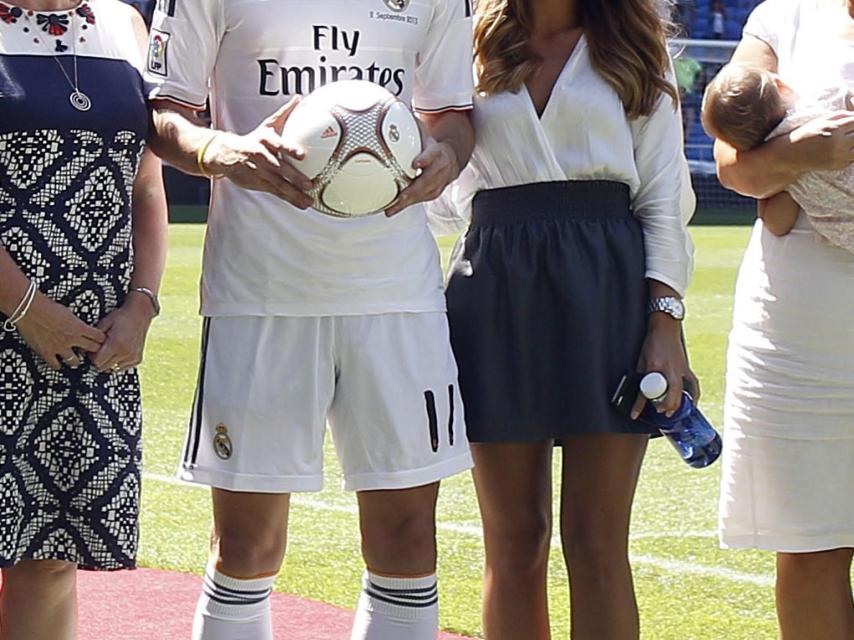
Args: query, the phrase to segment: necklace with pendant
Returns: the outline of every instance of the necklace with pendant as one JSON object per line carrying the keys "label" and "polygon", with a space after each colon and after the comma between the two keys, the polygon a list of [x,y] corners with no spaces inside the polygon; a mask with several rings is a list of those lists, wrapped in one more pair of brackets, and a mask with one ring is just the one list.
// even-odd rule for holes
{"label": "necklace with pendant", "polygon": [[52,56],[72,90],[69,96],[69,101],[73,108],[81,112],[88,112],[92,107],[92,102],[88,95],[79,89],[78,61],[76,53],[76,45],[77,39],[76,34],[75,13],[71,10],[70,17],[72,40],[72,51],[74,78],[73,83],[71,78],[60,61],[59,57],[48,48],[42,38],[39,38],[39,42],[45,47]]}

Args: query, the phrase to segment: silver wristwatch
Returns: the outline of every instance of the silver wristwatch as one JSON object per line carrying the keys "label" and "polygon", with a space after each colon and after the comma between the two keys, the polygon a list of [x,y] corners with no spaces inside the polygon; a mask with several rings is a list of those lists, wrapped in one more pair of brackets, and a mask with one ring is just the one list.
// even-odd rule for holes
{"label": "silver wristwatch", "polygon": [[649,313],[660,312],[666,313],[679,322],[685,318],[685,307],[683,303],[679,298],[669,296],[654,298],[649,301],[647,309]]}

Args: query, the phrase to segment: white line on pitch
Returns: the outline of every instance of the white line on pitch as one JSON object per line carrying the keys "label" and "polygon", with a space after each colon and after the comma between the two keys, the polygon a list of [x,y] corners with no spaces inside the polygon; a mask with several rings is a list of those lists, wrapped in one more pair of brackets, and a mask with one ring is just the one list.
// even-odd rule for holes
{"label": "white line on pitch", "polygon": [[[634,565],[646,565],[672,572],[712,578],[723,579],[765,587],[773,586],[774,580],[772,576],[765,574],[755,574],[678,560],[662,558],[654,556],[633,554],[631,560]],[[343,505],[333,504],[302,494],[295,494],[292,499],[296,505],[319,510],[357,515],[358,511],[355,505]],[[631,540],[657,538],[684,538],[689,537],[714,538],[717,534],[707,531],[669,532],[651,532],[632,534]],[[479,538],[483,535],[480,526],[439,521],[437,525],[437,529]],[[205,486],[183,482],[172,476],[144,472],[143,478],[150,481],[188,488],[207,489]],[[559,549],[561,545],[559,537],[555,536],[552,541],[553,548]]]}
{"label": "white line on pitch", "polygon": [[631,554],[631,562],[636,565],[648,565],[671,572],[718,579],[724,579],[736,582],[746,583],[762,587],[771,587],[776,583],[772,575],[747,573],[721,567],[716,567],[680,560],[669,559],[652,556]]}

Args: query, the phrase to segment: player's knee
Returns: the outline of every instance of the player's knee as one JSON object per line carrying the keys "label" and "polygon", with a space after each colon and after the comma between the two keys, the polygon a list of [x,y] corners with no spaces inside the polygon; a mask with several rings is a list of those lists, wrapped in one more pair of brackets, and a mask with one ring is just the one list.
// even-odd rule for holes
{"label": "player's knee", "polygon": [[278,572],[284,558],[286,546],[286,534],[285,529],[264,531],[246,527],[223,527],[214,534],[214,545],[216,550],[217,568],[224,573],[235,577],[264,575]]}
{"label": "player's knee", "polygon": [[436,553],[436,533],[433,512],[401,514],[382,522],[371,523],[362,527],[363,543],[368,556],[373,558],[382,557],[383,563],[390,567],[420,565],[427,561],[434,562]]}
{"label": "player's knee", "polygon": [[488,532],[488,555],[487,559],[490,570],[499,574],[509,574],[517,578],[526,575],[540,575],[547,565],[550,546],[551,530],[551,522],[548,513],[532,511],[526,514],[520,514],[511,521],[503,524],[499,529]]}

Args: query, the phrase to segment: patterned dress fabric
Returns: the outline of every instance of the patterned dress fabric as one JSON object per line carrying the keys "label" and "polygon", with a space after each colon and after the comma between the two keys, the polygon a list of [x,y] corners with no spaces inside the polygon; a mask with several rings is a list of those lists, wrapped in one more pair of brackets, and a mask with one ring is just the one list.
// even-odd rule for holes
{"label": "patterned dress fabric", "polygon": [[[35,12],[0,3],[0,240],[18,266],[37,283],[39,290],[93,326],[122,304],[128,290],[133,264],[131,216],[132,189],[147,134],[147,115],[140,69],[141,59],[128,8],[114,0],[88,0],[65,12]],[[141,451],[141,413],[137,371],[103,374],[86,361],[80,368],[54,371],[15,333],[0,332],[0,567],[9,567],[24,559],[70,561],[85,569],[133,568],[137,549]],[[78,86],[92,102],[91,110],[81,111],[71,105],[77,56]]]}

